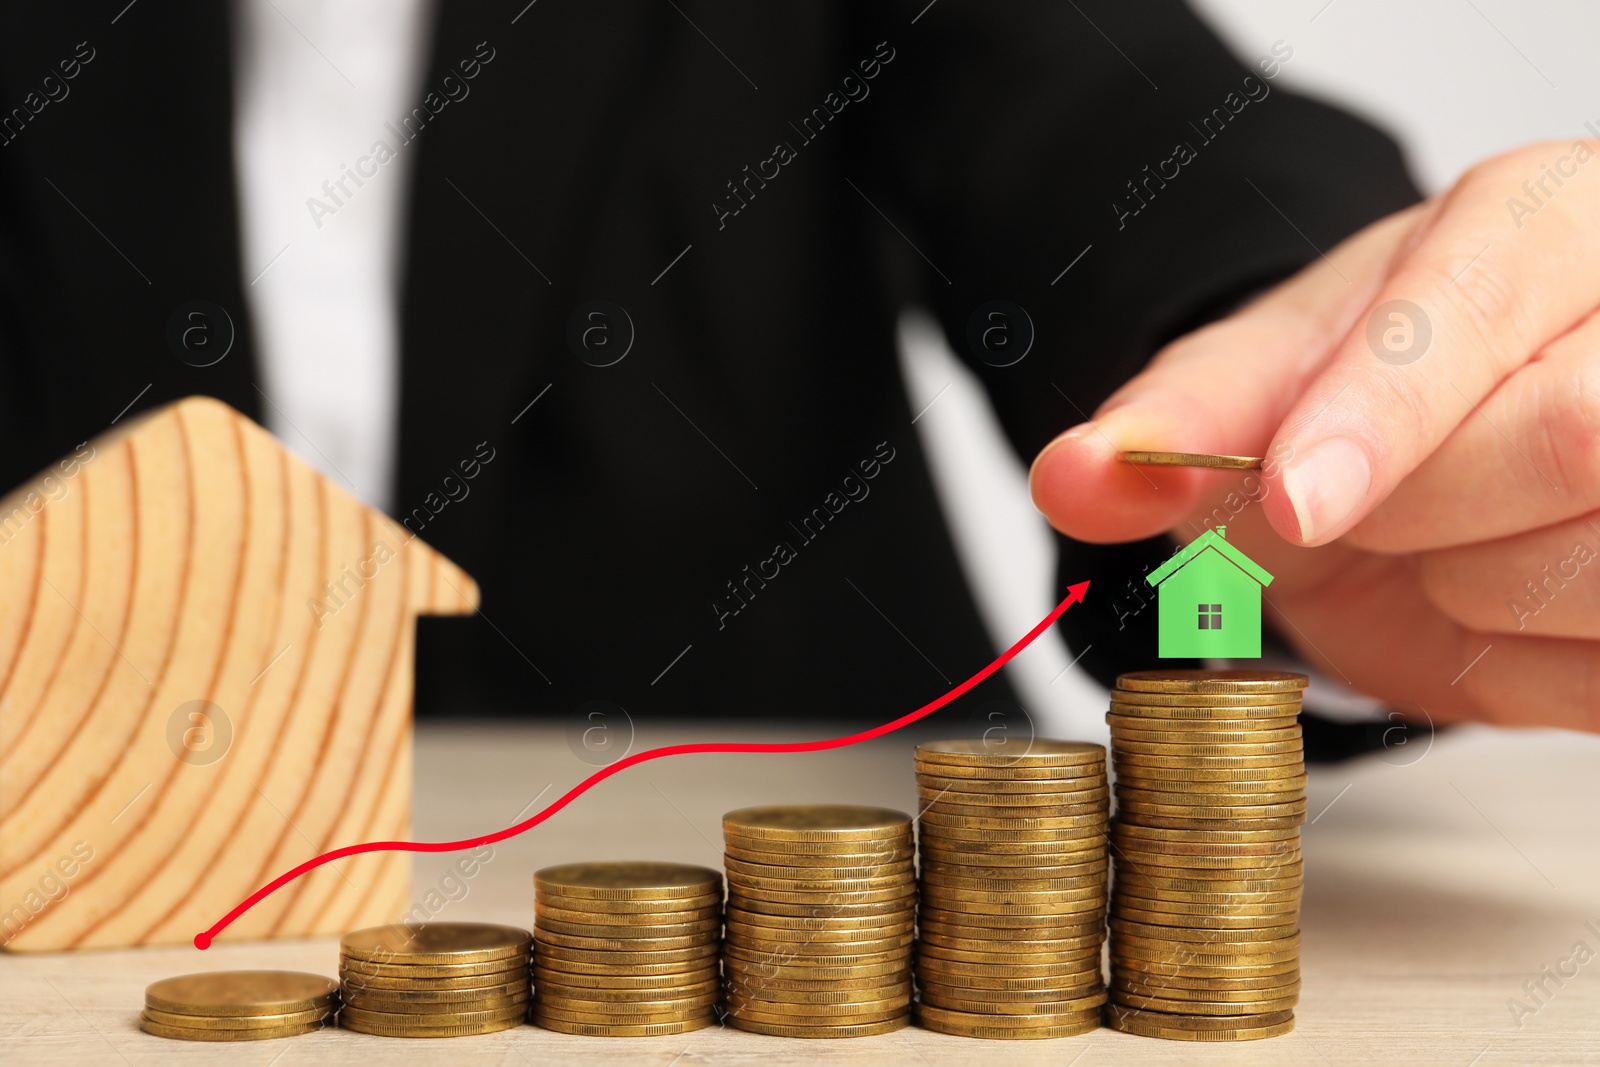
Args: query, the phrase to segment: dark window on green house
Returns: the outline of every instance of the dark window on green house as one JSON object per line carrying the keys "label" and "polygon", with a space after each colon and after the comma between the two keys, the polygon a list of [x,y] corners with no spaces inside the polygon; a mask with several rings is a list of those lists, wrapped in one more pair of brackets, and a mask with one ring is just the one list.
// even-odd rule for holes
{"label": "dark window on green house", "polygon": [[1202,630],[1222,630],[1222,606],[1218,604],[1203,604],[1198,604],[1198,628]]}

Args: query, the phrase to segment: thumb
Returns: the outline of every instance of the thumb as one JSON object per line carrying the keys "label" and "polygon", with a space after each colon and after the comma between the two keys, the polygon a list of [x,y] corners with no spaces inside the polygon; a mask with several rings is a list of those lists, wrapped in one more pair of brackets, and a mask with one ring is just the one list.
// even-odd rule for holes
{"label": "thumb", "polygon": [[1036,456],[1029,477],[1034,503],[1057,530],[1079,540],[1100,543],[1143,539],[1174,528],[1193,512],[1203,496],[1218,487],[1216,472],[1191,468],[1134,466],[1120,457],[1130,449],[1262,456],[1287,412],[1320,371],[1378,289],[1426,206],[1420,205],[1371,225],[1284,283],[1229,317],[1168,344],[1143,371],[1110,397],[1092,419],[1059,435]]}

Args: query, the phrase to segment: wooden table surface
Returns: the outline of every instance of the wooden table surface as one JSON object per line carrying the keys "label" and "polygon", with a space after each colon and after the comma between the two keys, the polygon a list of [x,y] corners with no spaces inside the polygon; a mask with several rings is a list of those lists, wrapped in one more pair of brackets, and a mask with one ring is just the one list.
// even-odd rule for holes
{"label": "wooden table surface", "polygon": [[[1106,1030],[1051,1042],[986,1042],[911,1029],[875,1038],[800,1042],[714,1028],[683,1036],[628,1040],[568,1037],[527,1026],[499,1034],[442,1041],[384,1039],[337,1030],[266,1042],[221,1045],[160,1040],[136,1028],[146,983],[205,968],[276,967],[335,973],[338,948],[333,940],[221,945],[204,954],[189,948],[49,955],[0,955],[0,1062],[7,1064],[372,1064],[436,1063],[497,1065],[629,1062],[674,1067],[721,1063],[772,1066],[818,1062],[867,1065],[1180,1063],[1307,1064],[1430,1063],[1455,1067],[1600,1062],[1600,959],[1600,816],[1600,738],[1549,732],[1507,732],[1467,727],[1375,758],[1311,770],[1302,964],[1304,984],[1296,1032],[1271,1041],[1214,1046],[1136,1038]],[[896,735],[859,748],[796,756],[696,755],[636,766],[603,784],[546,825],[501,846],[475,877],[458,885],[446,877],[450,856],[417,857],[414,899],[438,903],[437,918],[532,924],[532,870],[551,863],[590,859],[668,859],[719,866],[721,812],[757,802],[856,801],[915,809],[909,737]],[[415,828],[419,838],[456,838],[509,824],[536,799],[554,797],[589,772],[560,729],[430,726],[419,731]],[[727,730],[642,728],[634,749],[687,740],[726,739]],[[1564,968],[1535,1000],[1523,987],[1545,967]],[[745,730],[742,740],[781,739]],[[1513,997],[1530,1009],[1513,1018]]]}

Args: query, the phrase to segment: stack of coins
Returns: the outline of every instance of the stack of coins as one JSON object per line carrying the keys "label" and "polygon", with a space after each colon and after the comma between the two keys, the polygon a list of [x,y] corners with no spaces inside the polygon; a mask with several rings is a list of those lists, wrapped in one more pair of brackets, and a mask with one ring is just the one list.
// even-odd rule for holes
{"label": "stack of coins", "polygon": [[151,1034],[169,1038],[210,1041],[249,1041],[305,1034],[331,1024],[339,1007],[339,985],[331,979],[313,974],[286,971],[250,970],[193,974],[157,981],[147,987],[140,1028]]}
{"label": "stack of coins", "polygon": [[1116,875],[1111,923],[1112,985],[1107,1025],[1130,1033],[1185,1040],[1245,1040],[1290,1032],[1299,989],[1299,909],[1303,876],[1299,833],[1306,809],[1303,755],[1298,717],[1304,675],[1261,671],[1150,671],[1120,676],[1109,714],[1118,808],[1112,831]]}
{"label": "stack of coins", "polygon": [[777,1036],[824,1038],[865,1036],[898,1030],[909,1023],[911,993],[910,962],[916,895],[911,817],[890,809],[836,805],[743,808],[724,816],[729,892],[723,966],[729,1021],[738,1029]]}
{"label": "stack of coins", "polygon": [[1106,995],[1101,968],[1107,889],[1106,831],[1109,803],[1104,748],[1096,744],[1036,739],[1020,754],[982,739],[921,743],[914,753],[922,812],[919,822],[921,877],[916,970],[921,1024],[944,1033],[987,1038],[1046,1038],[1077,1035],[1097,1028]]}
{"label": "stack of coins", "polygon": [[342,1027],[364,1033],[397,1037],[447,1037],[489,1033],[514,1027],[525,1021],[530,994],[528,964],[531,935],[525,929],[487,924],[442,922],[423,925],[395,924],[356,931],[341,938]]}
{"label": "stack of coins", "polygon": [[722,879],[718,872],[704,867],[652,862],[575,863],[542,869],[535,874],[536,912],[533,970],[535,1023],[561,1033],[617,1037],[654,1036],[683,1033],[711,1025],[719,997],[718,960],[722,923]]}

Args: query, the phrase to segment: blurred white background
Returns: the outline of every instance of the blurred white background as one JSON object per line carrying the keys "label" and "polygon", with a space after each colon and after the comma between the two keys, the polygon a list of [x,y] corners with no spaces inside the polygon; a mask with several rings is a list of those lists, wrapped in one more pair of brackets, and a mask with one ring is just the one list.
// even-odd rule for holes
{"label": "blurred white background", "polygon": [[[1383,128],[1402,143],[1413,177],[1427,194],[1440,191],[1475,161],[1540,139],[1567,142],[1586,135],[1585,121],[1600,127],[1600,67],[1592,56],[1600,35],[1600,4],[1587,0],[1190,0],[1194,6],[1247,64],[1282,40],[1295,50],[1277,83],[1348,109]],[[929,319],[910,315],[902,326],[902,351],[913,413],[938,397],[917,420],[959,549],[973,581],[994,644],[1005,648],[1046,614],[1052,605],[1053,550],[1047,528],[1027,497],[1026,470],[1006,444],[977,380],[958,363]],[[1070,650],[1052,633],[1012,661],[1011,678],[1041,733],[1104,740],[1104,693],[1079,667],[1068,667],[1083,649]],[[1041,336],[1030,359],[1050,358],[1051,338]]]}

